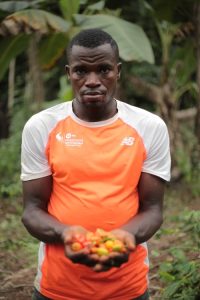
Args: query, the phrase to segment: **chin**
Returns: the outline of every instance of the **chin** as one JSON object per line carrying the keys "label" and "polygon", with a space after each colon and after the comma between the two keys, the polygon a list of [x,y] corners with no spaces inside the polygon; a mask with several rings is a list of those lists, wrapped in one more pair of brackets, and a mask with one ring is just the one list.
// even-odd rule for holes
{"label": "chin", "polygon": [[86,106],[91,107],[99,107],[106,104],[105,103],[104,101],[83,101],[85,102],[81,102],[84,103]]}
{"label": "chin", "polygon": [[94,99],[89,97],[84,99],[83,100],[82,98],[81,103],[86,105],[95,106],[104,105],[106,103],[106,99],[98,98],[100,99]]}
{"label": "chin", "polygon": [[77,102],[87,107],[101,107],[107,105],[110,101],[108,97],[83,97],[79,98],[76,98]]}

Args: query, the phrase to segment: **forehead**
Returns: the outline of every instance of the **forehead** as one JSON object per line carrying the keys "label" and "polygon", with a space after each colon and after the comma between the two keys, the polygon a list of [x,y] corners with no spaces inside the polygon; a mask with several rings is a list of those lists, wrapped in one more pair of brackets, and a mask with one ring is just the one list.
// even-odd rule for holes
{"label": "forehead", "polygon": [[111,46],[110,44],[104,44],[94,48],[90,48],[81,46],[75,45],[72,47],[71,52],[69,59],[69,64],[72,65],[78,63],[87,63],[91,64],[96,63],[102,63],[106,62],[111,63],[117,63],[116,59],[116,55],[114,50]]}

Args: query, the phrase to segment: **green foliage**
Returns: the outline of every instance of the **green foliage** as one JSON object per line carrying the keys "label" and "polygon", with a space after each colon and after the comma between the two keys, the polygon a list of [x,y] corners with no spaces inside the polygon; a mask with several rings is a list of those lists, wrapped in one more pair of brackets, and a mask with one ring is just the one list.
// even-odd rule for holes
{"label": "green foliage", "polygon": [[[19,11],[13,14],[8,17],[9,20],[14,20],[15,22],[20,24],[24,19],[24,25],[29,27],[32,29],[37,30],[41,33],[50,34],[48,33],[57,32],[66,32],[68,31],[70,27],[70,23],[59,16],[53,14],[47,11],[42,10],[38,9],[28,9],[20,11]],[[6,25],[6,21],[5,19],[5,23]]]}
{"label": "green foliage", "polygon": [[[119,14],[122,10],[110,10],[104,7],[105,5],[105,1],[96,2],[86,7],[82,14],[78,15],[79,9],[82,1],[59,0],[59,7],[64,17],[59,16],[44,10],[32,8],[28,9],[20,10],[8,16],[2,22],[0,26],[0,32],[3,36],[14,35],[16,40],[23,33],[29,34],[36,32],[41,35],[44,39],[41,44],[40,55],[39,53],[40,59],[44,68],[51,68],[63,53],[69,38],[70,38],[81,29],[97,27],[109,32],[116,40],[118,42],[121,58],[126,61],[146,61],[150,63],[154,63],[154,56],[150,42],[147,36],[144,32],[141,26],[131,23],[119,18]],[[7,58],[9,59],[6,65],[3,60],[0,60],[0,64],[4,66],[2,75],[0,71],[0,78],[2,78],[6,70],[7,70],[9,61],[27,48],[22,45],[25,43],[25,38],[20,40],[20,45],[16,44],[16,55],[14,55],[15,51],[15,44],[12,43],[12,56]],[[75,22],[75,27],[72,23],[72,17]],[[59,33],[59,34],[51,36],[55,33]],[[49,36],[44,38],[44,34]],[[4,47],[6,53],[8,49]],[[4,45],[4,37],[2,40]]]}
{"label": "green foliage", "polygon": [[104,1],[99,1],[93,4],[87,6],[86,11],[85,11],[87,15],[88,11],[89,11],[93,12],[98,11],[104,10],[103,9],[105,5],[105,1],[103,0]]}
{"label": "green foliage", "polygon": [[5,1],[1,3],[0,4],[0,10],[5,11],[10,13],[12,12],[16,12],[16,11],[28,8],[30,6],[30,2],[28,1]]}
{"label": "green foliage", "polygon": [[78,0],[72,0],[74,1],[68,0],[59,0],[59,3],[60,9],[62,13],[62,14],[66,20],[71,20],[73,15],[73,14],[78,13],[79,8],[80,4],[80,1]]}
{"label": "green foliage", "polygon": [[19,194],[20,190],[20,183],[18,177],[20,173],[20,140],[21,138],[20,133],[14,133],[9,139],[5,140],[1,140],[0,145],[0,157],[4,159],[0,159],[0,175],[1,179],[0,194],[4,196],[14,196],[15,194]]}
{"label": "green foliage", "polygon": [[[126,71],[127,72],[133,73],[134,75],[140,78],[141,78],[147,82],[152,83],[156,85],[158,83],[160,75],[161,69],[161,67],[157,65],[153,64],[150,64],[146,62],[139,63],[135,62],[131,69],[130,64],[127,66]],[[133,90],[132,93],[134,92]],[[138,92],[139,94],[139,91]]]}
{"label": "green foliage", "polygon": [[172,299],[189,300],[189,299],[193,300],[199,295],[200,289],[200,267],[199,263],[196,263],[192,261],[189,261],[185,258],[177,257],[179,258],[173,256],[173,260],[170,264],[166,265],[167,264],[161,264],[160,270],[159,275],[160,273],[161,278],[167,285],[162,295],[163,299]]}
{"label": "green foliage", "polygon": [[[0,157],[4,159],[0,159],[0,176],[1,180],[0,191],[0,196],[5,197],[11,197],[20,196],[22,192],[21,179],[20,181],[21,165],[21,138],[23,127],[26,121],[34,112],[35,109],[34,104],[30,107],[28,113],[25,109],[21,110],[15,110],[10,127],[10,137],[7,139],[0,140]],[[42,109],[46,109],[53,106],[58,104],[63,101],[71,100],[73,96],[71,86],[67,82],[65,76],[62,76],[60,84],[59,99],[52,101],[48,101],[43,102]]]}
{"label": "green foliage", "polygon": [[[0,231],[1,241],[0,250],[7,251],[9,257],[9,253],[17,253],[17,259],[24,259],[24,257],[28,257],[27,265],[29,266],[36,262],[37,253],[38,249],[38,241],[29,235],[29,234],[24,227],[21,221],[22,209],[22,202],[19,206],[19,201],[16,199],[11,199],[7,200],[5,199],[1,201],[9,201],[8,206],[9,206],[8,210],[5,214],[4,219],[0,223]],[[9,213],[9,207],[13,209]]]}
{"label": "green foliage", "polygon": [[194,41],[190,38],[191,39],[188,38],[185,42],[183,47],[174,47],[171,52],[170,63],[170,71],[172,78],[174,78],[177,87],[180,87],[186,84],[191,79],[191,75],[195,73],[197,61],[196,60],[195,51],[194,47],[190,46],[193,45]]}
{"label": "green foliage", "polygon": [[0,72],[0,80],[2,79],[9,65],[10,61],[27,48],[30,38],[30,36],[22,34],[15,37],[11,37],[1,38],[0,41],[0,54],[1,52],[0,60],[0,67],[1,65]]}
{"label": "green foliage", "polygon": [[63,101],[68,101],[72,100],[73,96],[73,93],[71,85],[67,82],[66,76],[62,76],[60,79],[60,89],[58,94],[58,98]]}
{"label": "green foliage", "polygon": [[98,14],[92,16],[76,15],[76,20],[79,24],[82,29],[88,29],[94,27],[101,28],[109,33],[117,42],[119,46],[120,57],[126,61],[146,61],[150,63],[154,63],[154,57],[151,45],[146,35],[141,27],[135,24],[126,21],[121,19],[114,16],[108,15]]}
{"label": "green foliage", "polygon": [[8,0],[10,1],[1,1],[0,6],[0,11],[8,13],[13,13],[17,11],[29,8],[33,8],[38,6],[38,4],[47,1],[45,0],[35,0],[23,1],[19,0],[15,1]]}
{"label": "green foliage", "polygon": [[196,244],[199,249],[200,249],[200,211],[196,210],[198,211],[193,210],[191,211],[185,210],[187,211],[181,212],[183,213],[176,218],[176,219],[180,224],[180,229],[182,230],[189,235],[192,240],[195,246]]}
{"label": "green foliage", "polygon": [[49,35],[41,40],[38,51],[39,53],[39,60],[41,65],[43,69],[49,69],[56,64],[57,60],[61,57],[67,44],[68,40],[68,36],[64,33],[55,33],[51,35]]}
{"label": "green foliage", "polygon": [[11,197],[22,194],[21,193],[20,170],[20,156],[21,148],[20,150],[21,142],[21,135],[23,126],[27,117],[24,111],[16,111],[12,118],[11,129],[10,128],[11,134],[8,139],[0,140],[0,157],[4,159],[0,159],[0,174],[1,182],[0,191],[0,195],[6,197],[10,196]]}
{"label": "green foliage", "polygon": [[[163,291],[162,296],[162,300],[166,299],[193,300],[197,299],[200,294],[200,263],[198,259],[198,255],[200,247],[199,237],[200,235],[200,211],[190,211],[186,210],[179,215],[172,219],[178,224],[176,229],[177,233],[177,238],[180,234],[184,237],[183,241],[178,247],[174,246],[168,249],[168,260],[162,263],[159,268],[159,274],[166,287]],[[189,259],[192,255],[193,259]]]}
{"label": "green foliage", "polygon": [[[8,180],[4,182],[2,182],[2,184],[0,188],[0,195],[2,195],[4,197],[14,197],[20,195],[22,190],[21,183],[17,177],[18,176],[12,176],[16,178],[11,178],[11,181]],[[16,182],[12,182],[12,180],[14,181]],[[19,172],[21,171],[19,170],[18,170]],[[20,170],[20,167],[19,168]]]}
{"label": "green foliage", "polygon": [[197,153],[198,149],[198,144],[197,140],[193,134],[192,129],[192,128],[188,126],[184,126],[184,124],[181,125],[180,132],[182,136],[183,144],[183,145],[178,148],[175,153],[175,158],[178,164],[178,168],[179,168],[183,176],[183,181],[187,184],[189,189],[190,189],[192,195],[196,196],[200,196],[200,162],[198,158],[199,154],[194,152],[196,151]]}

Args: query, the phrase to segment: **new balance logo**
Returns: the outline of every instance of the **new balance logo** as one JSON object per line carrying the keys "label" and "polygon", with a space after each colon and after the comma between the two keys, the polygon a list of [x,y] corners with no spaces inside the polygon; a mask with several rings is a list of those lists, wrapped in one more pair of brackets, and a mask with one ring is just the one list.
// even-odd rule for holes
{"label": "new balance logo", "polygon": [[132,145],[134,144],[135,140],[135,138],[133,137],[127,137],[123,138],[123,139],[121,143],[121,145],[133,146]]}

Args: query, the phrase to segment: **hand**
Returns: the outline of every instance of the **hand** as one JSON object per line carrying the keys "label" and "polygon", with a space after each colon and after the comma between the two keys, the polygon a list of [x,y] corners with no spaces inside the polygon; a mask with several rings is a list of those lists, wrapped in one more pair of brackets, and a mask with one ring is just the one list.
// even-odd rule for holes
{"label": "hand", "polygon": [[132,234],[125,230],[119,229],[117,229],[110,232],[118,239],[124,243],[122,244],[125,244],[127,249],[130,251],[136,250],[135,249],[136,247],[136,243],[135,238]]}
{"label": "hand", "polygon": [[95,266],[97,262],[96,257],[93,258],[90,253],[89,247],[85,247],[85,246],[81,249],[77,251],[72,251],[72,246],[73,242],[79,240],[80,244],[85,242],[86,240],[86,235],[88,231],[84,228],[80,226],[70,226],[65,229],[62,235],[63,240],[65,249],[65,253],[66,257],[70,259],[73,263],[77,263],[86,265],[91,267]]}
{"label": "hand", "polygon": [[[111,252],[109,255],[100,257],[98,262],[93,268],[94,271],[99,272],[107,271],[113,267],[120,267],[120,266],[128,261],[130,252],[134,250],[135,250],[136,245],[134,236],[128,232],[124,230],[118,229],[111,231],[111,235],[112,234],[119,240],[123,242],[123,243],[126,247],[127,251],[125,252]],[[96,261],[98,258],[93,256],[93,260],[95,257]]]}

